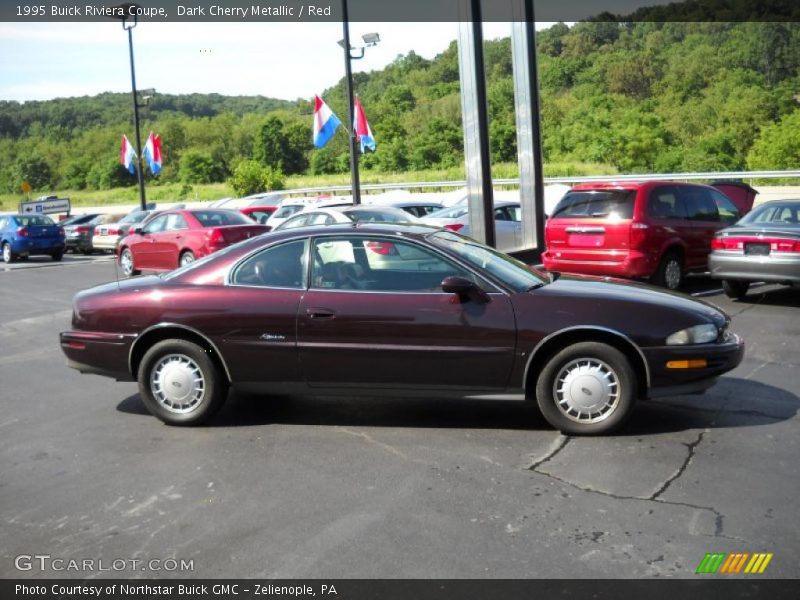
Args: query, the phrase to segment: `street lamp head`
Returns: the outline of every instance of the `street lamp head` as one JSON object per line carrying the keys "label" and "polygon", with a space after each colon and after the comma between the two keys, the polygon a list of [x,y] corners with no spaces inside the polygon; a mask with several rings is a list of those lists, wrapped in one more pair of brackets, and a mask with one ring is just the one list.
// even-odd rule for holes
{"label": "street lamp head", "polygon": [[375,32],[370,33],[362,34],[362,39],[367,46],[375,46],[380,40],[380,35]]}
{"label": "street lamp head", "polygon": [[[128,2],[112,7],[112,18],[121,20],[123,28],[127,30],[134,28],[137,24],[137,16],[141,7],[137,4]],[[128,20],[132,17],[132,24],[128,24]]]}

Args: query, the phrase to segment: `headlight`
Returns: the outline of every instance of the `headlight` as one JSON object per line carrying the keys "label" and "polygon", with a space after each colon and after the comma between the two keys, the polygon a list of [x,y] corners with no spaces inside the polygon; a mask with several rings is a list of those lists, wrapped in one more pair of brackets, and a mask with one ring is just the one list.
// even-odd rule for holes
{"label": "headlight", "polygon": [[666,345],[684,345],[709,343],[715,341],[720,333],[715,324],[698,325],[676,332],[666,338]]}

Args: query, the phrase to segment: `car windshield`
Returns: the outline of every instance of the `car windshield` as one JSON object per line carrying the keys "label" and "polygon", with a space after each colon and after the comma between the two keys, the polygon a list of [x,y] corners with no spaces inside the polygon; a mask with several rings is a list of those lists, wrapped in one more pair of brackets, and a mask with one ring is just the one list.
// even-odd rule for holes
{"label": "car windshield", "polygon": [[636,190],[593,190],[589,191],[573,191],[566,194],[558,204],[550,218],[581,218],[606,217],[620,219],[631,219],[633,215],[634,202]]}
{"label": "car windshield", "polygon": [[275,211],[272,216],[277,219],[278,218],[287,218],[293,215],[303,209],[305,207],[302,205],[286,205],[282,206]]}
{"label": "car windshield", "polygon": [[19,226],[25,227],[38,226],[47,226],[54,225],[54,223],[49,217],[45,216],[16,216],[15,219]]}
{"label": "car windshield", "polygon": [[763,205],[755,209],[739,221],[739,225],[774,225],[784,227],[800,228],[800,200],[789,202],[779,202]]}
{"label": "car windshield", "polygon": [[148,215],[150,211],[141,210],[130,213],[123,218],[118,222],[121,224],[125,224],[136,223],[140,222]]}
{"label": "car windshield", "polygon": [[203,227],[213,227],[235,225],[252,225],[252,220],[237,212],[224,210],[205,210],[203,211],[192,211],[193,216],[201,223]]}
{"label": "car windshield", "polygon": [[351,219],[356,222],[378,222],[401,223],[411,223],[416,221],[411,215],[401,210],[383,209],[350,209],[343,212]]}
{"label": "car windshield", "polygon": [[446,208],[432,212],[425,217],[429,218],[458,218],[466,214],[469,206],[466,203]]}
{"label": "car windshield", "polygon": [[548,283],[544,276],[537,273],[523,263],[507,255],[479,243],[469,238],[447,231],[439,231],[428,236],[428,239],[436,245],[445,248],[466,262],[491,275],[516,292],[524,292]]}
{"label": "car windshield", "polygon": [[71,217],[66,218],[58,224],[62,226],[76,225],[85,223],[94,219],[96,215],[92,214],[87,214],[83,215],[78,215]]}

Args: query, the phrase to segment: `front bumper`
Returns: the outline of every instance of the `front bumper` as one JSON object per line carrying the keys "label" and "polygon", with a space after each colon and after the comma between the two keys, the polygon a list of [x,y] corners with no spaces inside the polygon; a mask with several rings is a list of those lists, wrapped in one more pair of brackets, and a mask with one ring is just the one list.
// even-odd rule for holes
{"label": "front bumper", "polygon": [[767,256],[750,256],[732,252],[715,251],[709,255],[709,266],[712,278],[753,281],[762,281],[774,283],[800,283],[800,253],[791,253],[771,254]]}
{"label": "front bumper", "polygon": [[133,334],[123,334],[99,332],[73,331],[68,331],[60,333],[60,341],[61,347],[67,359],[67,365],[81,372],[101,375],[114,378],[119,381],[136,381],[129,369],[129,356],[131,345],[137,336]]}
{"label": "front bumper", "polygon": [[[684,394],[701,393],[713,385],[719,377],[737,367],[743,359],[745,346],[744,341],[737,335],[729,333],[726,340],[720,343],[677,346],[667,346],[642,348],[649,368],[650,382],[649,397]],[[701,368],[668,368],[667,363],[671,361],[689,361],[701,359],[706,361],[706,366]]]}

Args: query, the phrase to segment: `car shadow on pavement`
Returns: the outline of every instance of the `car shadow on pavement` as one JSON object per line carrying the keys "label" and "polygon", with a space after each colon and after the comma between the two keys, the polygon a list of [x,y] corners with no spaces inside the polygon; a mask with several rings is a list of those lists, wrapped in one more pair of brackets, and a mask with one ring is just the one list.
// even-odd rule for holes
{"label": "car shadow on pavement", "polygon": [[[270,424],[467,429],[551,430],[534,404],[519,401],[481,400],[441,398],[399,398],[324,396],[257,396],[232,392],[220,412],[208,423],[207,427],[242,427]],[[800,406],[800,399],[788,391],[754,381],[734,378],[723,378],[715,389],[702,396],[677,396],[673,398],[662,398],[639,403],[630,421],[618,436],[666,433],[702,428],[724,428],[761,426],[793,418]],[[117,406],[118,411],[130,414],[143,415],[149,414],[137,393],[124,399]]]}
{"label": "car shadow on pavement", "polygon": [[751,304],[756,304],[774,306],[800,307],[800,289],[789,287],[770,287],[763,290],[753,289],[743,298],[735,302],[740,305]]}

